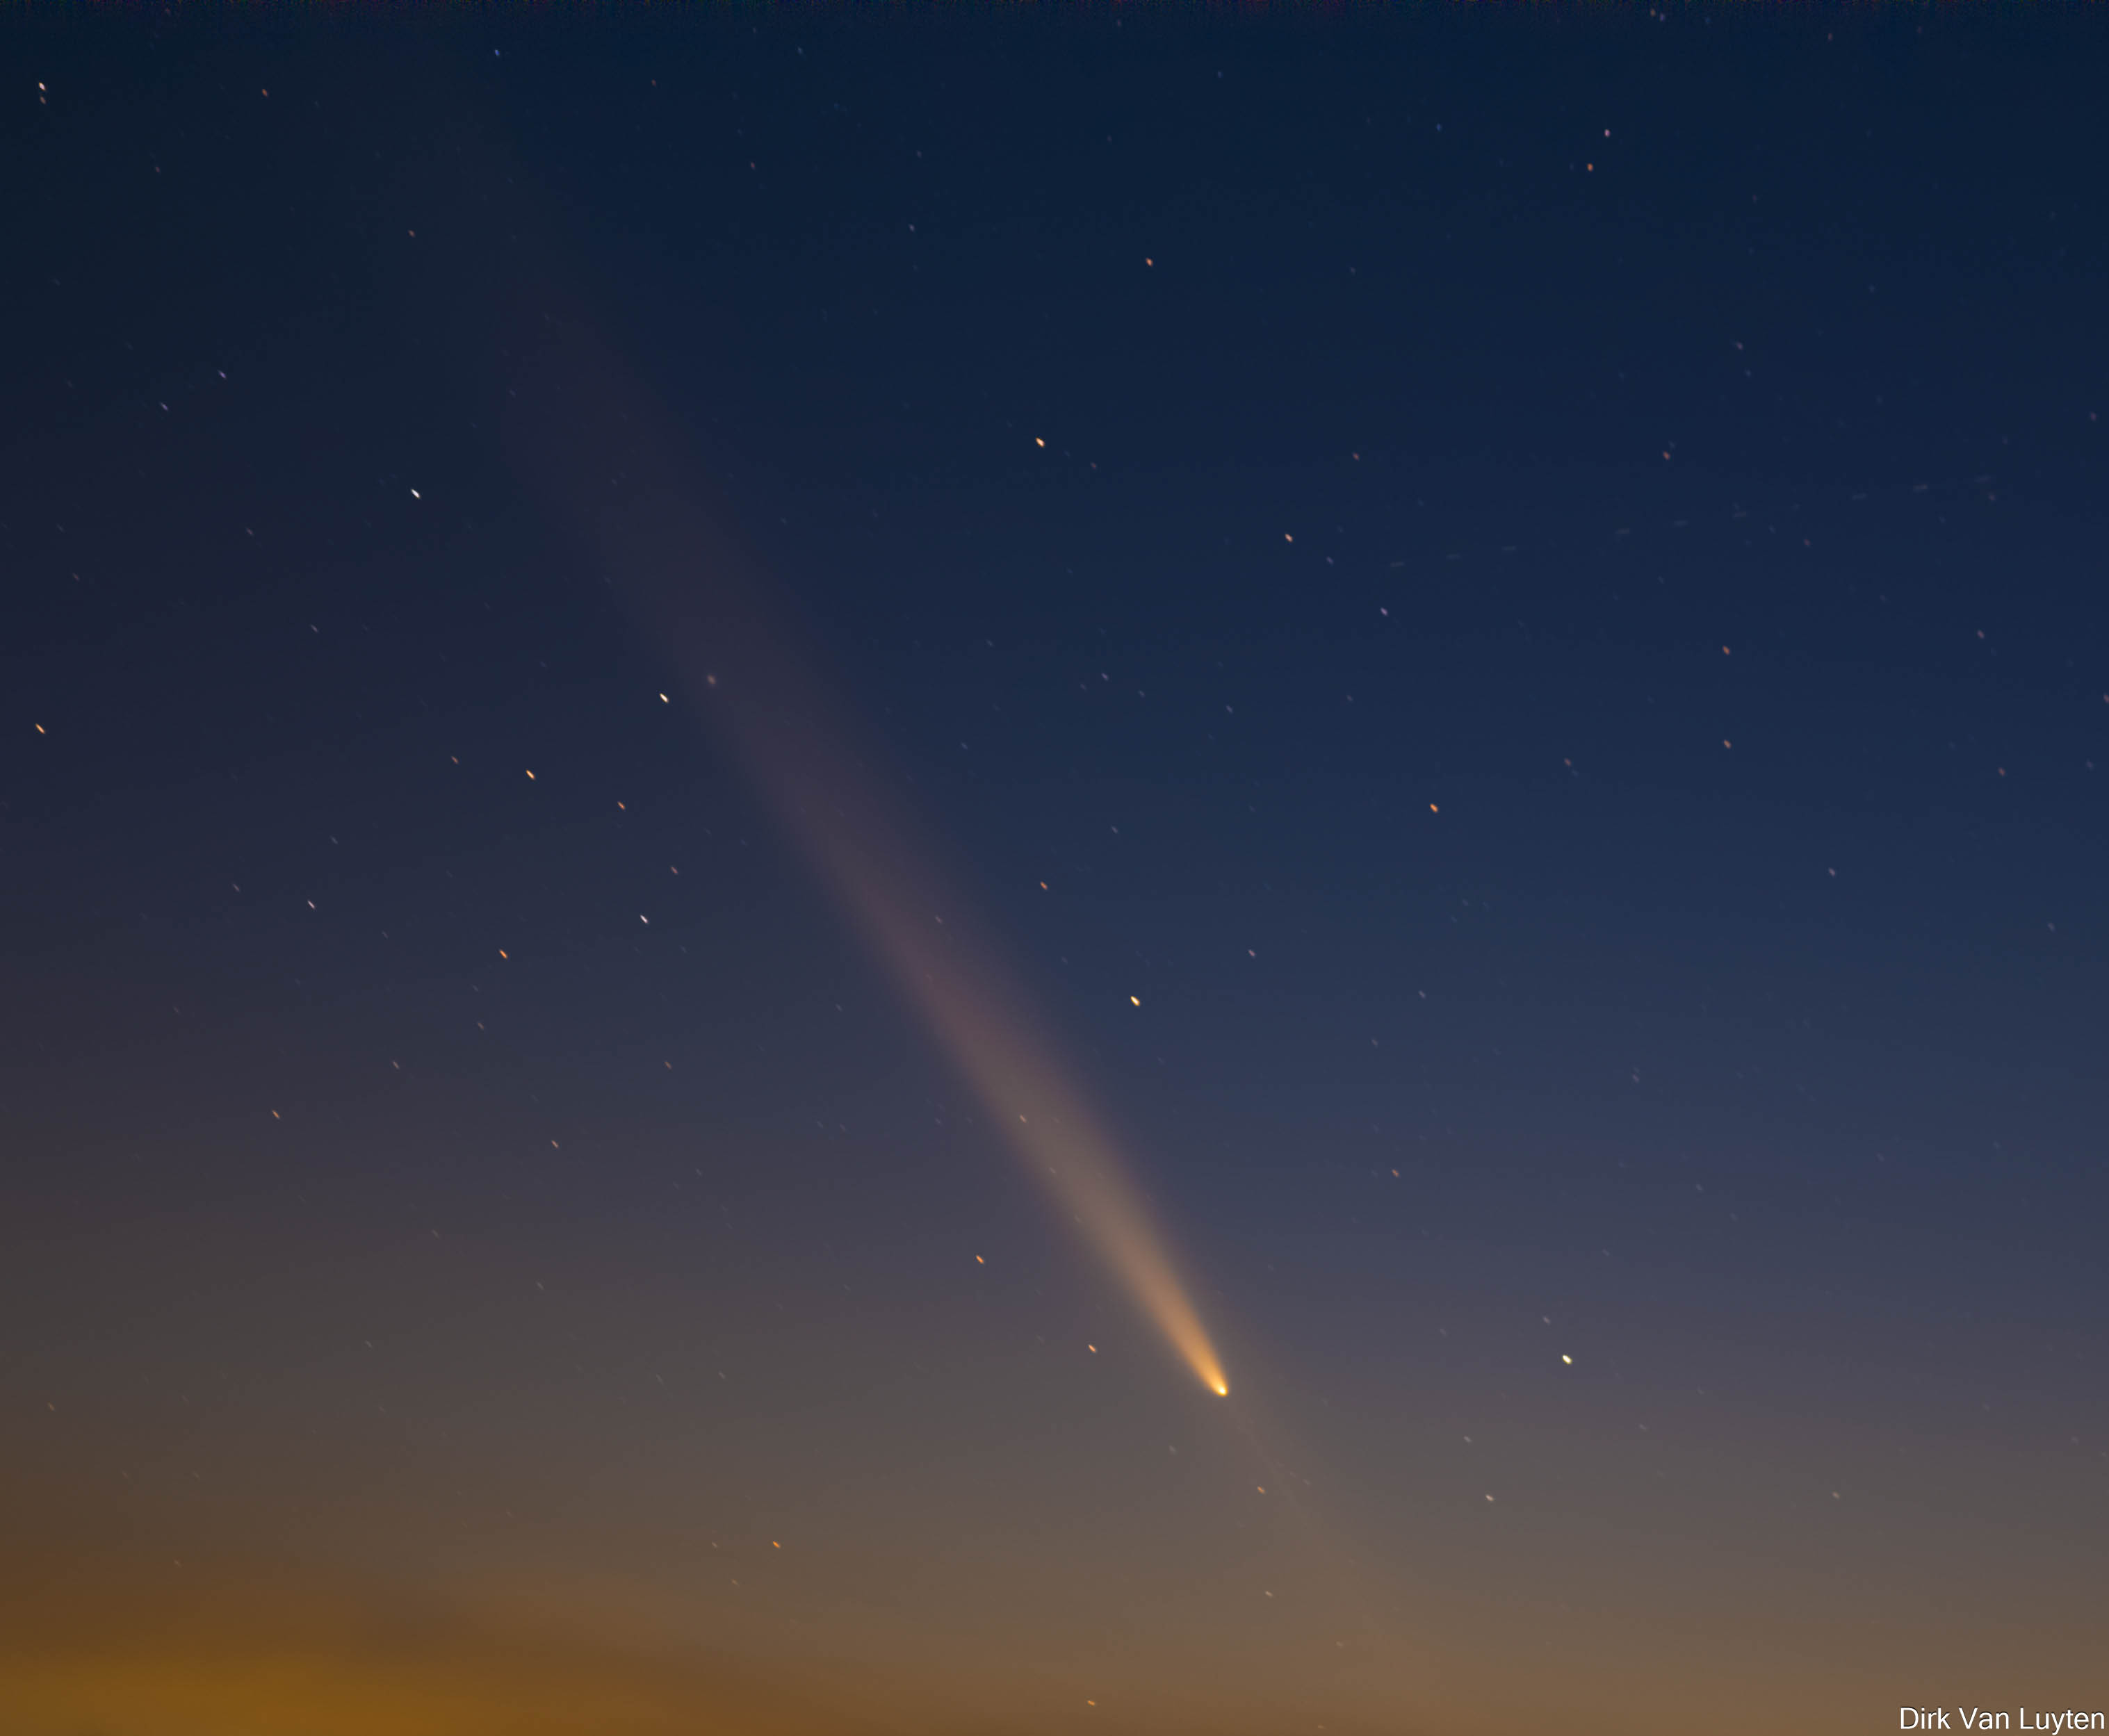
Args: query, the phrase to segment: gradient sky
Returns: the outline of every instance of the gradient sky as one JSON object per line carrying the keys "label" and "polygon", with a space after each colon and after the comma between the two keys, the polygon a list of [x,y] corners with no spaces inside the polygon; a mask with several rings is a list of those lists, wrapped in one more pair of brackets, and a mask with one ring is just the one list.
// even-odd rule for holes
{"label": "gradient sky", "polygon": [[[921,1733],[1876,1732],[1907,1706],[2109,1708],[2099,1619],[2109,1508],[2103,1046],[2109,769],[2107,13],[2045,7],[1238,11],[1178,9],[22,14],[6,25],[0,687],[0,1729],[29,1736]],[[734,561],[855,750],[855,786],[955,889],[1037,1048],[1100,1118],[1234,1391],[1208,1393],[1014,1144],[757,757],[716,723],[679,621]],[[632,431],[528,414],[518,394],[580,344],[611,359]],[[583,530],[644,466],[685,516],[641,565]]]}

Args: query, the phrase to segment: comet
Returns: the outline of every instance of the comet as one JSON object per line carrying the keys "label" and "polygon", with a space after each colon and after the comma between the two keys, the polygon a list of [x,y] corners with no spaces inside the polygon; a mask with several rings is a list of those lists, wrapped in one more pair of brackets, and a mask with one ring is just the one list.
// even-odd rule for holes
{"label": "comet", "polygon": [[508,443],[544,501],[560,511],[600,575],[670,652],[691,706],[732,751],[839,911],[869,947],[1033,1179],[1074,1224],[1178,1359],[1211,1393],[1229,1396],[1228,1377],[1120,1142],[994,934],[942,867],[899,778],[873,746],[878,733],[846,704],[731,525],[686,436],[610,351],[582,328],[553,327],[516,384]]}

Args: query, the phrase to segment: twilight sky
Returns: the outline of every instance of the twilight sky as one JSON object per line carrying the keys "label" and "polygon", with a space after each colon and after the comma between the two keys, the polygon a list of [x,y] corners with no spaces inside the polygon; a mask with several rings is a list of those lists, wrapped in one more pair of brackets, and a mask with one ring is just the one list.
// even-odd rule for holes
{"label": "twilight sky", "polygon": [[2109,1536],[2104,876],[2109,821],[2107,13],[1701,7],[1578,9],[787,9],[23,14],[4,36],[0,699],[0,1729],[28,1736],[675,1736],[1876,1732],[1908,1707],[2104,1707],[2099,1563]]}

